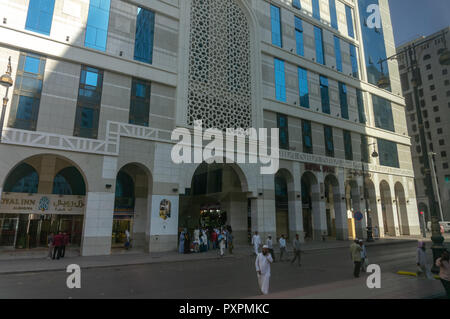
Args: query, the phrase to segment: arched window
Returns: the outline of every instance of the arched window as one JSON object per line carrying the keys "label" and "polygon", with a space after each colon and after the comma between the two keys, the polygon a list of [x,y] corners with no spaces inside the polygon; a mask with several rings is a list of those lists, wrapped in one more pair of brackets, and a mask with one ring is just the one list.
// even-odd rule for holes
{"label": "arched window", "polygon": [[11,172],[6,180],[4,188],[4,192],[29,193],[37,193],[38,189],[39,179],[38,174],[34,168],[30,164],[23,163],[18,166]]}
{"label": "arched window", "polygon": [[73,167],[67,167],[61,170],[55,177],[53,183],[53,189],[52,194],[68,195],[78,195],[82,196],[86,195],[86,189],[84,180],[77,168]]}

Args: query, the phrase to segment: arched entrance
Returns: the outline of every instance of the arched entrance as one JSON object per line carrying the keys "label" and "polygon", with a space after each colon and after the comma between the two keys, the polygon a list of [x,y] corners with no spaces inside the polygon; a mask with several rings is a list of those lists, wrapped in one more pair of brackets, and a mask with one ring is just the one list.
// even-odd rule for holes
{"label": "arched entrance", "polygon": [[[316,214],[320,214],[320,209],[318,205],[318,201],[320,200],[320,195],[318,183],[317,179],[312,172],[305,172],[302,176],[301,180],[302,202],[303,226],[305,236],[305,240],[310,240],[314,239],[314,223],[318,217],[320,222],[320,216]],[[317,235],[320,237],[320,234]]]}
{"label": "arched entrance", "polygon": [[17,165],[9,173],[4,183],[0,207],[0,247],[6,247],[12,249],[28,249],[42,247],[48,247],[48,236],[52,233],[64,232],[68,234],[70,247],[79,247],[81,240],[85,207],[86,184],[85,179],[78,168],[71,161],[56,155],[39,155],[28,158]]}
{"label": "arched entrance", "polygon": [[126,165],[119,170],[116,180],[115,197],[112,236],[112,248],[123,248],[126,240],[126,230],[130,233],[133,248],[144,248],[147,241],[146,235],[146,231],[149,227],[148,222],[148,212],[149,198],[151,198],[151,176],[148,170],[139,164],[133,163]]}
{"label": "arched entrance", "polygon": [[409,226],[407,208],[406,203],[405,192],[403,186],[399,181],[395,185],[395,204],[397,208],[398,222],[400,233],[400,235],[410,235]]}
{"label": "arched entrance", "polygon": [[382,211],[383,223],[384,233],[391,236],[396,236],[394,216],[393,213],[392,200],[390,186],[385,180],[380,183],[380,191]]}
{"label": "arched entrance", "polygon": [[201,163],[192,177],[191,188],[186,190],[186,194],[180,196],[179,230],[187,229],[192,238],[195,229],[200,228],[212,229],[230,226],[232,230],[235,244],[247,244],[248,240],[248,202],[247,195],[243,190],[243,185],[246,185],[246,181],[240,179],[244,176],[236,164],[227,164],[213,163],[213,164]]}

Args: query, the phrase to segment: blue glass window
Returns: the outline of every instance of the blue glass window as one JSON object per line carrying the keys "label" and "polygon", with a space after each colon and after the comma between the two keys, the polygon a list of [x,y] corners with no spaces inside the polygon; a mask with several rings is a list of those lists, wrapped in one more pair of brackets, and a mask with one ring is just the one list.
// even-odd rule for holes
{"label": "blue glass window", "polygon": [[313,152],[312,135],[311,122],[306,120],[302,120],[302,134],[303,148],[303,152],[305,153],[312,154]]}
{"label": "blue glass window", "polygon": [[155,12],[141,8],[138,8],[137,11],[136,32],[135,39],[135,43],[134,58],[135,60],[151,64],[153,61],[153,50],[154,38],[155,16]]}
{"label": "blue glass window", "polygon": [[342,118],[347,119],[349,119],[348,105],[347,92],[347,88],[345,84],[340,82],[339,83],[339,92],[340,100],[341,112]]}
{"label": "blue glass window", "polygon": [[306,69],[299,67],[298,68],[298,74],[299,88],[300,102],[300,106],[307,108],[310,108],[309,99],[308,78]]}
{"label": "blue glass window", "polygon": [[318,27],[314,26],[315,41],[316,51],[316,61],[321,64],[325,64],[325,58],[323,46],[323,38],[322,29]]}
{"label": "blue glass window", "polygon": [[336,70],[342,72],[342,59],[341,52],[340,39],[336,36],[334,36],[334,45],[336,60]]}
{"label": "blue glass window", "polygon": [[367,122],[365,112],[365,108],[364,104],[363,93],[360,89],[356,89],[357,101],[358,112],[359,118],[359,122],[363,124],[364,124]]}
{"label": "blue glass window", "polygon": [[39,178],[37,171],[30,165],[26,163],[22,163],[17,166],[8,176],[5,182],[4,187],[4,192],[27,193],[37,193],[38,190]]}
{"label": "blue glass window", "polygon": [[20,55],[18,65],[11,110],[10,112],[8,126],[20,129],[29,130],[35,130],[36,128],[40,103],[43,82],[43,78],[46,60],[45,58],[34,54],[22,52]]}
{"label": "blue glass window", "polygon": [[303,26],[301,18],[295,17],[295,26],[296,46],[297,55],[304,56],[304,45],[303,30]]}
{"label": "blue glass window", "polygon": [[329,0],[330,15],[331,25],[334,29],[338,30],[337,14],[336,9],[336,5],[335,0]]}
{"label": "blue glass window", "polygon": [[288,120],[287,116],[281,114],[277,114],[277,126],[279,130],[279,145],[281,149],[285,149],[288,150],[289,148],[289,143],[288,124]]}
{"label": "blue glass window", "polygon": [[67,167],[61,170],[55,177],[53,183],[53,189],[52,194],[71,195],[75,195],[82,196],[86,195],[86,189],[84,180],[82,176],[79,171],[75,167],[71,166],[72,167]]}
{"label": "blue glass window", "polygon": [[346,16],[347,22],[348,36],[351,36],[349,37],[354,38],[354,28],[353,19],[352,8],[347,5],[345,5]]}
{"label": "blue glass window", "polygon": [[28,10],[25,28],[27,30],[40,33],[46,35],[50,35],[54,8],[55,4],[55,0],[30,0]]}
{"label": "blue glass window", "polygon": [[286,102],[286,93],[285,76],[285,72],[284,61],[276,58],[274,59],[275,75],[275,83],[276,95],[276,99],[280,101]]}
{"label": "blue glass window", "polygon": [[272,38],[272,44],[282,47],[282,39],[281,20],[281,15],[280,8],[273,5],[271,5],[271,18]]}
{"label": "blue glass window", "polygon": [[88,47],[99,50],[104,51],[106,50],[106,45],[107,39],[109,18],[110,6],[110,0],[91,0],[90,2],[86,30],[85,42],[85,46]]}
{"label": "blue glass window", "polygon": [[321,95],[322,111],[323,113],[330,114],[330,104],[329,93],[328,80],[326,77],[322,76],[320,76],[320,85]]}
{"label": "blue glass window", "polygon": [[103,78],[103,71],[98,69],[86,66],[82,66],[79,87],[76,115],[75,121],[74,136],[89,138],[97,138],[101,101]]}
{"label": "blue glass window", "polygon": [[395,132],[391,102],[383,98],[379,97],[375,95],[372,95],[373,109],[375,120],[375,126],[379,128]]}
{"label": "blue glass window", "polygon": [[130,105],[129,123],[132,124],[144,126],[149,126],[150,97],[151,95],[151,83],[147,81],[137,79],[133,79],[132,84],[131,100]]}
{"label": "blue glass window", "polygon": [[301,8],[300,0],[292,0],[292,6],[298,9],[302,9]]}
{"label": "blue glass window", "polygon": [[343,132],[344,141],[345,155],[345,159],[348,160],[353,160],[352,141],[351,134],[349,131],[345,130]]}
{"label": "blue glass window", "polygon": [[355,78],[359,79],[359,70],[357,53],[356,48],[353,44],[349,44],[350,50],[350,56],[352,68],[352,74]]}
{"label": "blue glass window", "polygon": [[378,148],[380,165],[385,166],[397,168],[399,168],[398,150],[397,145],[395,142],[393,142],[381,139],[377,139]]}
{"label": "blue glass window", "polygon": [[368,82],[376,85],[379,80],[383,75],[389,78],[389,72],[385,62],[382,72],[380,63],[377,63],[381,60],[386,59],[386,51],[383,28],[377,28],[377,26],[372,24],[373,16],[376,16],[373,11],[367,12],[367,8],[371,5],[377,5],[373,8],[379,8],[379,0],[360,0],[358,2],[360,15],[363,44],[364,44],[365,61],[367,72]]}
{"label": "blue glass window", "polygon": [[332,128],[329,126],[324,126],[325,147],[326,155],[326,156],[330,157],[334,157],[334,150],[333,133]]}
{"label": "blue glass window", "polygon": [[321,17],[320,16],[320,5],[319,0],[312,0],[313,16],[316,19],[320,21]]}

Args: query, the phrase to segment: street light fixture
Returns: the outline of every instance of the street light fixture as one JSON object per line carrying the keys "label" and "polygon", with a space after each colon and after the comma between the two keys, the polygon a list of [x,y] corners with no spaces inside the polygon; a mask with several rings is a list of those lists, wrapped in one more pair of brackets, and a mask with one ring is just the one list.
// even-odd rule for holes
{"label": "street light fixture", "polygon": [[[364,163],[362,163],[363,181],[363,188],[364,194],[365,204],[367,215],[367,242],[372,242],[374,241],[373,236],[372,225],[372,221],[371,216],[369,216],[371,210],[370,209],[368,199],[368,192],[366,187],[365,172],[365,167]],[[377,153],[375,149],[374,152],[371,154],[372,158],[378,158],[379,156],[378,151]],[[376,143],[372,143],[366,146],[368,147],[372,146],[377,144]]]}
{"label": "street light fixture", "polygon": [[13,85],[13,81],[11,76],[12,72],[11,63],[11,57],[9,57],[7,69],[6,73],[4,74],[0,77],[0,85],[4,86],[6,88],[6,92],[4,98],[3,97],[3,102],[0,121],[0,143],[1,141],[5,114],[8,101],[8,96],[9,88]]}

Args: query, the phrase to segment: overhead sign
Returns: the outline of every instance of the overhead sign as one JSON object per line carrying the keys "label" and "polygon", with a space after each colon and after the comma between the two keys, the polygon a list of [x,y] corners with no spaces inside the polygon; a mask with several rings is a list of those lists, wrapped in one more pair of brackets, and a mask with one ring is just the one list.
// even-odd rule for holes
{"label": "overhead sign", "polygon": [[85,208],[85,196],[62,195],[44,194],[5,193],[2,193],[0,204],[0,213],[21,214],[55,214],[78,215],[84,214]]}

